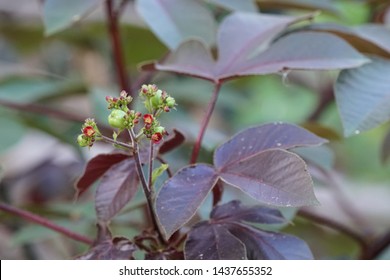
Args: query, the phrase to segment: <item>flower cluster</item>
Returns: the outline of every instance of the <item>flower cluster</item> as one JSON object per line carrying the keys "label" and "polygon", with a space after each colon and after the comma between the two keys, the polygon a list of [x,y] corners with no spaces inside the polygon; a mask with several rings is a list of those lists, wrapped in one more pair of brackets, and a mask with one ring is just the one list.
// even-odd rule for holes
{"label": "flower cluster", "polygon": [[160,90],[157,86],[153,84],[154,85],[142,85],[140,92],[140,96],[145,98],[145,106],[148,110],[150,112],[156,112],[157,115],[162,111],[168,112],[173,108],[175,107],[176,103],[174,98],[172,97],[165,91]]}
{"label": "flower cluster", "polygon": [[82,147],[92,147],[95,141],[100,139],[101,134],[100,133],[94,120],[95,119],[86,119],[81,129],[82,133],[78,135],[77,140],[78,144]]}
{"label": "flower cluster", "polygon": [[143,131],[144,135],[154,143],[156,144],[160,143],[163,138],[164,135],[168,135],[164,127],[160,126],[159,122],[150,114],[146,114],[143,116],[144,124]]}
{"label": "flower cluster", "polygon": [[108,117],[108,121],[109,125],[120,130],[128,129],[132,128],[139,123],[139,119],[142,115],[142,114],[133,110],[128,110],[128,104],[132,101],[132,97],[128,95],[125,91],[122,91],[119,98],[108,96],[105,98],[108,103],[108,109],[111,109],[111,113]]}
{"label": "flower cluster", "polygon": [[[135,137],[137,142],[143,137],[145,137],[156,144],[160,143],[165,135],[168,135],[164,127],[160,125],[158,118],[161,113],[168,112],[176,106],[175,99],[170,96],[166,91],[161,90],[155,85],[143,85],[140,90],[140,96],[144,101],[145,107],[149,113],[143,115],[139,112],[129,109],[129,105],[132,101],[133,98],[124,91],[121,92],[119,98],[110,96],[105,97],[109,108],[111,111],[108,117],[108,122],[111,127],[118,129],[118,133],[114,132],[114,142],[118,134],[127,129],[133,134],[136,126],[140,122],[141,116],[143,119],[143,126]],[[95,141],[104,138],[98,130],[96,124],[93,119],[87,119],[82,128],[82,133],[78,136],[77,141],[81,147],[91,147]]]}

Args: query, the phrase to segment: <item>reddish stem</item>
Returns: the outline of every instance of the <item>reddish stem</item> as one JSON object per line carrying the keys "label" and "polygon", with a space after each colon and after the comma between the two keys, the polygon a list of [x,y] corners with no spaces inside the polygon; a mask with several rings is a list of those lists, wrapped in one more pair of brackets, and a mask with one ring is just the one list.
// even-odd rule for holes
{"label": "reddish stem", "polygon": [[45,218],[32,213],[25,210],[19,209],[10,205],[0,202],[0,210],[20,217],[24,219],[29,221],[51,229],[68,237],[74,240],[82,242],[92,246],[93,240],[87,237],[71,231],[61,226],[55,224]]}
{"label": "reddish stem", "polygon": [[130,80],[127,75],[125,66],[124,61],[124,56],[119,32],[118,23],[119,16],[118,12],[115,12],[113,8],[113,0],[106,0],[106,9],[108,21],[108,26],[111,42],[115,64],[119,84],[122,90],[124,90],[130,94],[130,96],[134,97],[131,88]]}
{"label": "reddish stem", "polygon": [[203,138],[207,127],[210,120],[216,104],[221,86],[222,85],[219,81],[215,83],[215,85],[214,90],[206,111],[206,113],[202,121],[200,130],[195,143],[193,149],[190,161],[190,165],[196,163],[200,151]]}

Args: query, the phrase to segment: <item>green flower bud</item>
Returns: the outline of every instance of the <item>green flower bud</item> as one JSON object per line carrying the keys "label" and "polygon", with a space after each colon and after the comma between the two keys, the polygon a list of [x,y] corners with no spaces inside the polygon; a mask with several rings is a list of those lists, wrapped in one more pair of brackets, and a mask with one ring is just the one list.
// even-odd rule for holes
{"label": "green flower bud", "polygon": [[126,112],[123,111],[118,109],[113,109],[108,117],[108,122],[111,127],[122,129],[126,128],[126,119],[127,115]]}
{"label": "green flower bud", "polygon": [[161,106],[163,102],[162,97],[162,91],[160,90],[158,90],[150,99],[151,104],[154,109],[157,109],[161,107],[159,106]]}

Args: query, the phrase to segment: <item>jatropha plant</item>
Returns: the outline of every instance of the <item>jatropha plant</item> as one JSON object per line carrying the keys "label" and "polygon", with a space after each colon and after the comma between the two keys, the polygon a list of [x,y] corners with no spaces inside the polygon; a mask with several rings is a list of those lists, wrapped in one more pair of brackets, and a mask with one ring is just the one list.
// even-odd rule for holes
{"label": "jatropha plant", "polygon": [[[129,108],[132,98],[123,90],[118,97],[105,97],[110,111],[108,122],[115,130],[112,137],[104,136],[93,119],[87,119],[83,125],[77,140],[81,147],[92,147],[97,140],[111,143],[119,151],[109,154],[101,154],[91,160],[77,184],[78,196],[87,190],[98,178],[102,177],[96,191],[95,204],[98,221],[98,236],[91,249],[79,258],[86,259],[133,259],[135,251],[142,251],[146,259],[312,259],[312,254],[305,242],[294,236],[264,229],[269,227],[279,228],[288,222],[276,207],[295,207],[318,204],[313,191],[312,181],[304,161],[296,154],[288,150],[296,147],[319,145],[327,141],[296,125],[277,122],[249,128],[239,133],[221,145],[214,151],[213,164],[194,163],[184,167],[172,175],[168,164],[160,158],[162,154],[181,144],[183,136],[175,130],[172,136],[159,121],[160,116],[176,108],[176,100],[155,85],[142,85],[138,95],[143,101],[145,112],[137,112]],[[131,240],[124,237],[112,238],[108,223],[135,195],[140,184],[145,196],[151,227],[146,228]],[[260,202],[248,207],[238,200],[223,203],[223,189],[231,186]],[[213,206],[209,219],[195,224],[191,221],[206,198],[211,192],[213,197]],[[165,172],[169,175],[156,194],[156,179]],[[154,161],[164,162],[154,169]]]}

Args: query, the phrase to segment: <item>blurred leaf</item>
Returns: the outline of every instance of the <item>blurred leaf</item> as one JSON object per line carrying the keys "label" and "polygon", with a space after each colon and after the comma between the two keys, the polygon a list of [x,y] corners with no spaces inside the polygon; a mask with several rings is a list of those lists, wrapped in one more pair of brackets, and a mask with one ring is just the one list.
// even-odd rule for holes
{"label": "blurred leaf", "polygon": [[261,259],[280,260],[284,259],[299,260],[306,260],[313,259],[312,253],[306,243],[302,240],[293,236],[285,234],[273,232],[267,232],[242,224],[233,224],[229,226],[229,231],[234,235],[242,242],[244,243],[247,250],[247,255],[248,259],[263,260]]}
{"label": "blurred leaf", "polygon": [[159,221],[163,228],[165,237],[168,239],[174,232],[180,228],[192,218],[206,197],[218,180],[218,176],[212,167],[204,164],[191,165],[180,170],[161,187],[156,199],[156,211]]}
{"label": "blurred leaf", "polygon": [[390,105],[390,83],[388,79],[390,72],[390,60],[384,59],[377,57],[373,57],[371,63],[355,69],[343,70],[340,74],[335,85],[335,95],[344,129],[345,136],[350,136],[354,134],[358,134],[362,131],[369,130],[390,119],[390,112],[388,109]]}
{"label": "blurred leaf", "polygon": [[314,10],[322,10],[330,12],[336,13],[338,10],[331,0],[256,0],[256,1],[261,9],[273,10],[278,9],[293,9]]}
{"label": "blurred leaf", "polygon": [[166,153],[176,148],[182,144],[185,140],[185,137],[179,130],[173,129],[173,135],[170,135],[162,144],[159,148],[159,153],[162,154]]}
{"label": "blurred leaf", "polygon": [[208,1],[217,5],[219,5],[233,11],[255,12],[257,12],[257,7],[254,0],[239,0],[241,1],[233,0],[208,0]]}
{"label": "blurred leaf", "polygon": [[0,108],[0,131],[2,131],[2,135],[0,138],[0,154],[17,143],[22,138],[26,131],[26,127],[21,123],[21,121],[16,118],[13,113],[8,111],[1,107]]}
{"label": "blurred leaf", "polygon": [[292,151],[300,156],[307,162],[317,165],[321,167],[329,170],[333,168],[335,160],[335,156],[333,152],[329,147],[325,146],[319,146],[317,147],[307,147],[301,148],[303,147],[293,149]]}
{"label": "blurred leaf", "polygon": [[381,157],[382,163],[386,163],[390,156],[390,131],[388,131],[383,141],[381,151]]}
{"label": "blurred leaf", "polygon": [[279,210],[261,206],[243,206],[240,201],[234,200],[214,208],[210,215],[211,219],[216,220],[219,222],[227,222],[242,221],[251,223],[270,224],[282,224],[286,222],[285,218],[281,214]]}
{"label": "blurred leaf", "polygon": [[110,111],[108,110],[108,106],[107,102],[105,98],[107,96],[117,96],[118,92],[117,91],[105,89],[101,88],[93,87],[89,93],[89,97],[91,102],[93,106],[93,112],[95,117],[98,122],[103,124],[108,125],[108,121],[107,119]]}
{"label": "blurred leaf", "polygon": [[24,78],[18,78],[8,79],[0,82],[0,99],[8,101],[16,102],[24,104],[36,101],[45,98],[57,97],[59,96],[77,92],[78,93],[84,90],[84,85],[77,81],[60,81],[44,80]]}
{"label": "blurred leaf", "polygon": [[45,35],[48,36],[60,31],[68,27],[77,22],[89,12],[93,10],[96,6],[102,2],[102,0],[85,0],[81,1],[77,0],[45,0],[43,3],[43,19],[45,30]]}
{"label": "blurred leaf", "polygon": [[190,230],[184,251],[185,255],[185,259],[196,260],[242,260],[246,259],[246,249],[243,243],[228,231],[224,226],[217,224],[200,223]]}
{"label": "blurred leaf", "polygon": [[123,237],[117,237],[112,240],[108,239],[100,241],[96,244],[86,253],[78,257],[77,259],[82,260],[130,260],[134,259],[133,255],[135,251],[139,248],[133,243],[129,240]]}
{"label": "blurred leaf", "polygon": [[179,0],[138,0],[136,3],[136,7],[138,12],[162,42],[171,49],[177,48],[182,41],[195,37],[202,39],[209,46],[214,44],[216,25],[215,21],[211,12],[198,1],[192,0],[183,1]]}
{"label": "blurred leaf", "polygon": [[112,166],[124,160],[129,158],[129,155],[121,153],[114,153],[112,154],[100,154],[90,160],[87,164],[85,169],[83,173],[78,180],[75,185],[76,189],[76,193],[75,197],[78,198],[82,194],[98,179]]}
{"label": "blurred leaf", "polygon": [[309,122],[305,122],[307,123],[302,124],[302,127],[321,137],[326,139],[335,141],[343,139],[342,138],[342,136],[336,131],[331,128],[330,128],[319,123]]}

